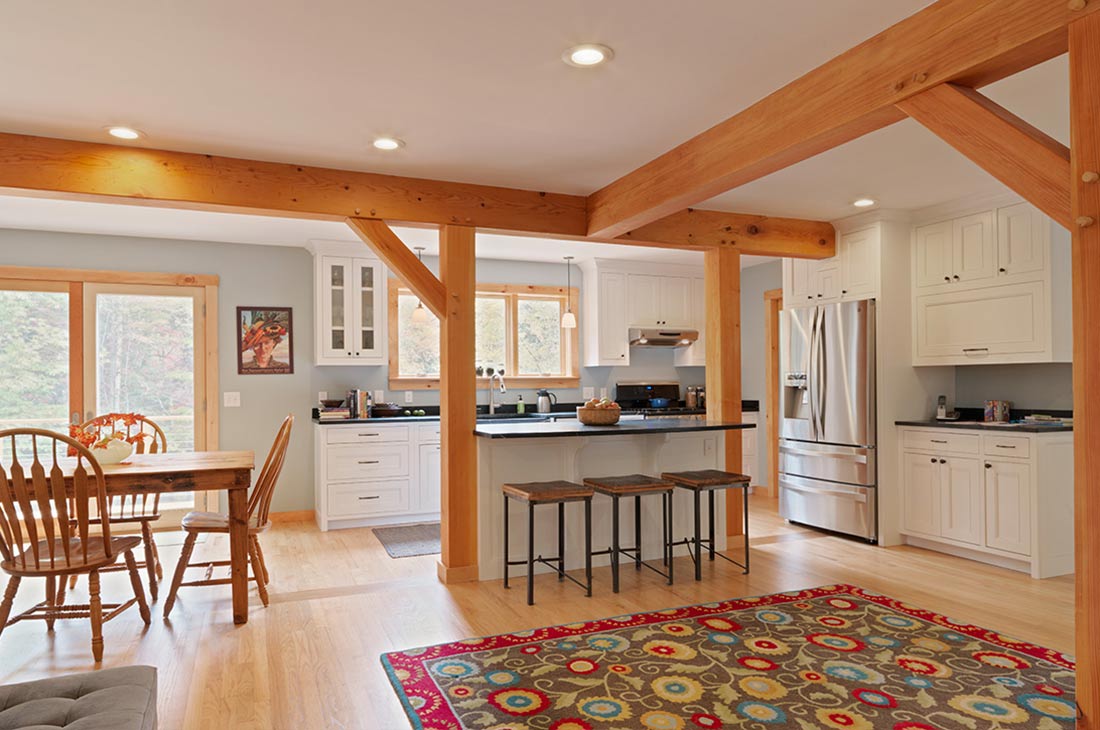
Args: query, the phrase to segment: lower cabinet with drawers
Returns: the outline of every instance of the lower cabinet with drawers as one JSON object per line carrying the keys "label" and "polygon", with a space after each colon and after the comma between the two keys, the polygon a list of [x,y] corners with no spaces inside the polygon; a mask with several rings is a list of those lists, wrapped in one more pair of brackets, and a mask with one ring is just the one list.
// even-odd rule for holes
{"label": "lower cabinet with drawers", "polygon": [[322,531],[340,528],[438,520],[440,515],[440,433],[439,422],[426,422],[331,424],[315,424],[315,513],[317,524]]}
{"label": "lower cabinet with drawers", "polygon": [[1035,433],[904,427],[900,428],[901,531],[908,543],[1027,572],[1034,578],[1045,578],[1074,572],[1073,517],[1073,441],[1071,432]]}

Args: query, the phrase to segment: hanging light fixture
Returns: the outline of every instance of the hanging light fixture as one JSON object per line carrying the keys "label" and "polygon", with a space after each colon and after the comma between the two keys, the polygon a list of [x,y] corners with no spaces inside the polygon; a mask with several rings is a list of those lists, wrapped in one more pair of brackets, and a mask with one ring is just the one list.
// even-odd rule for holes
{"label": "hanging light fixture", "polygon": [[[413,311],[411,315],[411,322],[418,324],[422,324],[428,322],[430,318],[430,314],[423,304],[422,300],[418,299],[417,307]],[[422,254],[424,247],[422,246],[418,246],[414,248],[417,251],[418,259],[422,264]]]}
{"label": "hanging light fixture", "polygon": [[566,329],[575,329],[577,326],[576,316],[571,310],[571,262],[574,256],[564,256],[567,268],[566,310],[563,314],[561,320],[561,328]]}

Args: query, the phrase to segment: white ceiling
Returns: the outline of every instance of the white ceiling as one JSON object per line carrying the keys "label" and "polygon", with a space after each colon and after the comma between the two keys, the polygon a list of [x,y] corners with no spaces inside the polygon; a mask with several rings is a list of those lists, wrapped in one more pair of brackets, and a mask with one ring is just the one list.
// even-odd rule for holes
{"label": "white ceiling", "polygon": [[[790,0],[780,3],[698,0],[689,4],[654,0],[557,0],[553,3],[424,0],[384,3],[367,0],[235,0],[57,2],[53,0],[7,0],[0,36],[0,130],[104,142],[106,124],[131,124],[149,135],[139,145],[584,194],[591,192],[926,5],[931,0]],[[709,201],[705,207],[833,220],[849,215],[853,198],[871,195],[884,207],[913,210],[1001,186],[915,123],[905,121]],[[99,232],[295,244],[309,238],[346,237],[340,224],[118,207],[105,214],[75,207],[25,213],[49,219],[49,227],[88,226]],[[987,88],[989,95],[1059,139],[1068,137],[1068,73],[1062,58]],[[612,45],[617,57],[603,69],[577,69],[560,62],[561,50],[580,41]],[[522,249],[524,258],[557,257],[563,249],[502,237],[499,255]],[[370,149],[369,139],[381,133],[401,136],[408,146],[392,154]],[[21,214],[5,202],[0,208],[0,225],[18,227]],[[652,249],[645,257],[680,256]],[[600,247],[630,255],[633,249]]]}

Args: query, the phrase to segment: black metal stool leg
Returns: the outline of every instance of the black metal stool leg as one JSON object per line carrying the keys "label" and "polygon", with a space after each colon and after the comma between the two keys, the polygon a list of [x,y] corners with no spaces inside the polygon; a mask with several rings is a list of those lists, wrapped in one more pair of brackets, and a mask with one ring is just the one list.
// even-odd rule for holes
{"label": "black metal stool leg", "polygon": [[667,566],[669,562],[670,554],[671,549],[669,545],[670,539],[668,532],[668,523],[665,517],[667,514],[667,500],[670,495],[666,493],[662,493],[662,535],[663,539],[662,548],[662,557],[663,565]]}
{"label": "black metal stool leg", "polygon": [[715,494],[714,490],[708,490],[708,517],[709,539],[709,560],[713,562],[715,559]]}
{"label": "black metal stool leg", "polygon": [[642,565],[641,544],[641,495],[635,495],[634,502],[634,540],[636,553],[635,554],[635,566],[637,571],[641,570]]}
{"label": "black metal stool leg", "polygon": [[701,548],[701,495],[699,489],[693,490],[694,506],[694,540],[695,564],[695,581],[701,581],[701,563],[702,559]]}
{"label": "black metal stool leg", "polygon": [[527,605],[533,605],[534,554],[534,503],[528,503],[528,544],[527,567]]}
{"label": "black metal stool leg", "polygon": [[565,562],[564,553],[565,507],[565,503],[558,503],[558,510],[558,582],[564,581]]}
{"label": "black metal stool leg", "polygon": [[504,515],[503,516],[504,539],[503,552],[503,586],[505,589],[509,588],[508,576],[509,566],[509,498],[504,495],[503,500]]}
{"label": "black metal stool leg", "polygon": [[744,543],[744,574],[748,574],[750,561],[749,534],[749,515],[748,486],[742,487],[743,501],[743,521]]}
{"label": "black metal stool leg", "polygon": [[611,562],[613,585],[613,593],[619,593],[619,563],[620,551],[619,516],[619,496],[613,496],[612,515],[612,537]]}
{"label": "black metal stool leg", "polygon": [[[667,517],[668,533],[671,537],[674,534],[673,529],[674,521],[673,516],[674,496],[670,490],[668,493],[668,504]],[[673,570],[674,562],[672,552],[672,548],[670,545],[669,552],[669,559],[667,572],[668,574],[667,581],[669,586],[673,584]]]}
{"label": "black metal stool leg", "polygon": [[592,546],[591,523],[591,498],[584,499],[585,527],[585,563],[586,585],[586,596],[591,597],[592,593]]}

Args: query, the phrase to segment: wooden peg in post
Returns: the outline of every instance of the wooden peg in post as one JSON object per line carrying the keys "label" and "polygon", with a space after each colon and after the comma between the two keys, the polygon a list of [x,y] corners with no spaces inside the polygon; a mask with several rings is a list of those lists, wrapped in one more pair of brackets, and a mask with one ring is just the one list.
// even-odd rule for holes
{"label": "wooden peg in post", "polygon": [[1084,228],[1091,226],[1095,223],[1095,219],[1089,216],[1080,216],[1075,220],[1079,227]]}
{"label": "wooden peg in post", "polygon": [[1095,183],[1100,181],[1100,173],[1093,171],[1086,171],[1082,176],[1082,181],[1085,183]]}
{"label": "wooden peg in post", "polygon": [[1087,5],[1087,0],[1069,0],[1068,5],[1069,9],[1073,11],[1079,11],[1084,9]]}

